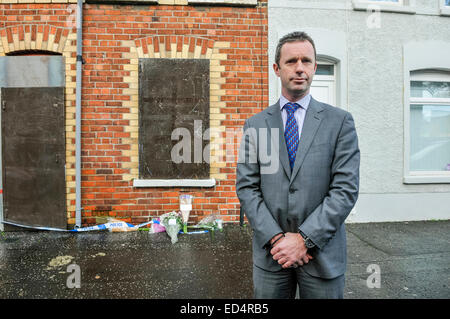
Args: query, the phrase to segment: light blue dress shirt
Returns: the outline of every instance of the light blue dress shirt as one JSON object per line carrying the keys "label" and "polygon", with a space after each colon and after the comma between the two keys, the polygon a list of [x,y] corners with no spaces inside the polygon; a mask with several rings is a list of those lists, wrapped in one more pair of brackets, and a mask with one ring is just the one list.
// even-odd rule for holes
{"label": "light blue dress shirt", "polygon": [[[311,98],[311,96],[312,95],[308,94],[296,102],[294,102],[300,105],[301,107],[297,109],[294,113],[294,116],[296,120],[298,127],[299,138],[300,138],[303,125],[307,109],[309,105]],[[280,100],[280,109],[283,122],[283,126],[285,130],[285,128],[288,114],[284,107],[285,104],[290,102],[290,101],[286,99],[283,95],[281,95]]]}

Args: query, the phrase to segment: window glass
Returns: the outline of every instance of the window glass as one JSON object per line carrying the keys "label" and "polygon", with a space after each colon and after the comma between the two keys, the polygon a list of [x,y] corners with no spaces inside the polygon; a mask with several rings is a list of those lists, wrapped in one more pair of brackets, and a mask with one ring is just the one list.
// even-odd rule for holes
{"label": "window glass", "polygon": [[410,169],[413,171],[450,171],[450,102],[448,105],[418,104],[411,104],[410,109],[410,132],[411,144]]}
{"label": "window glass", "polygon": [[450,98],[450,82],[420,81],[411,81],[411,97],[426,98]]}
{"label": "window glass", "polygon": [[318,64],[317,69],[315,74],[318,75],[334,75],[334,65],[322,64]]}
{"label": "window glass", "polygon": [[410,94],[410,171],[450,171],[450,72],[446,72],[434,70],[411,71]]}

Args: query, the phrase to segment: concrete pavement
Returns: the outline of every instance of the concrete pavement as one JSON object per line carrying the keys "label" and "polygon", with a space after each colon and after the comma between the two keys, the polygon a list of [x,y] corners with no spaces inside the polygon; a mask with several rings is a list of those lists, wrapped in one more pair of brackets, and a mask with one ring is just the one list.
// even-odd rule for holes
{"label": "concrete pavement", "polygon": [[[150,234],[143,231],[124,233],[97,232],[83,233],[67,233],[40,231],[5,232],[0,234],[0,298],[178,298],[183,299],[252,298],[251,231],[249,227],[227,224],[222,232],[190,235],[179,235],[179,242],[173,245],[166,233]],[[371,299],[450,298],[450,220],[442,221],[355,224],[347,224],[348,254],[348,264],[346,276],[345,299],[367,298]],[[68,288],[76,283],[76,267],[79,267],[80,288]]]}

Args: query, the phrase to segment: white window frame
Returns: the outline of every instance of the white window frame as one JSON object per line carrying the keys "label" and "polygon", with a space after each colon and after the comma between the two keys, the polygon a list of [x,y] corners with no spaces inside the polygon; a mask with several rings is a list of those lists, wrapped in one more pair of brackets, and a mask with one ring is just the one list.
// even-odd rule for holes
{"label": "white window frame", "polygon": [[[442,82],[450,82],[450,73],[446,74],[437,70],[428,70],[415,74],[411,74],[410,81],[419,81]],[[421,105],[425,104],[438,105],[450,105],[450,98],[428,98],[410,97],[409,102],[409,106],[411,109],[411,105]],[[409,171],[409,175],[412,177],[423,177],[421,178],[438,177],[446,178],[450,179],[450,171]],[[408,154],[405,154],[409,161],[411,155],[409,150]],[[411,143],[409,134],[408,144]]]}
{"label": "white window frame", "polygon": [[353,9],[361,11],[369,11],[375,9],[375,8],[382,12],[389,12],[411,14],[415,14],[416,12],[415,6],[413,6],[412,0],[399,0],[398,2],[384,1],[362,0],[352,0]]}
{"label": "white window frame", "polygon": [[[424,172],[416,171],[410,171],[410,100],[416,103],[425,101],[420,98],[411,98],[410,91],[410,86],[411,80],[417,80],[423,78],[444,80],[437,73],[429,74],[425,73],[411,76],[411,71],[430,70],[450,72],[450,60],[446,57],[450,56],[450,42],[436,41],[426,41],[422,42],[412,42],[408,43],[403,46],[404,74],[404,151],[404,166],[403,183],[408,184],[431,184],[435,183],[450,184],[450,173],[446,171],[440,171],[436,172],[428,171]],[[447,99],[433,99],[433,104],[448,104]],[[447,77],[445,81],[449,81]],[[426,99],[427,102],[431,99]]]}

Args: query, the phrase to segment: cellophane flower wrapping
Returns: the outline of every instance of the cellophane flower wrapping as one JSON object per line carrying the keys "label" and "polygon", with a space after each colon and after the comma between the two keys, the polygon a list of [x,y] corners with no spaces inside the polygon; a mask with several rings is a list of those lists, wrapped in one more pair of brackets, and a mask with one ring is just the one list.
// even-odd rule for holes
{"label": "cellophane flower wrapping", "polygon": [[222,230],[222,219],[216,214],[212,214],[203,218],[196,226],[196,228],[205,228],[211,230],[215,230],[217,229]]}
{"label": "cellophane flower wrapping", "polygon": [[150,235],[151,234],[162,232],[165,232],[166,230],[164,226],[159,223],[161,223],[160,218],[153,219],[154,222],[153,222],[149,231]]}
{"label": "cellophane flower wrapping", "polygon": [[183,227],[183,223],[181,215],[179,212],[172,211],[172,212],[164,214],[160,216],[160,220],[161,224],[165,227],[167,233],[171,239],[172,244],[175,244],[178,240],[178,234]]}

